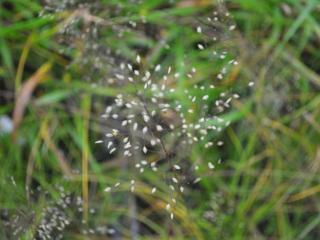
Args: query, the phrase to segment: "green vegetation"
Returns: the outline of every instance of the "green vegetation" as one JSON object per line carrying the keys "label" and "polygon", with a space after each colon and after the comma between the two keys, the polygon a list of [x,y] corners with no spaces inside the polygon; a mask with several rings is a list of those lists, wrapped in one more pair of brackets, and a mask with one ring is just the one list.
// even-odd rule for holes
{"label": "green vegetation", "polygon": [[[134,239],[134,228],[125,216],[132,216],[132,208],[138,208],[135,218],[140,222],[139,239],[320,239],[320,50],[320,3],[316,0],[301,1],[297,0],[229,0],[226,4],[237,26],[229,41],[218,44],[217,48],[231,48],[239,63],[210,96],[217,96],[222,88],[238,89],[242,96],[223,117],[232,123],[219,134],[224,142],[223,147],[206,150],[196,144],[188,160],[190,164],[199,161],[203,163],[198,174],[204,179],[195,186],[187,189],[184,197],[180,198],[174,211],[175,217],[172,221],[165,210],[168,197],[165,190],[151,194],[152,184],[163,190],[167,186],[157,174],[145,173],[144,180],[138,183],[134,199],[127,190],[131,171],[122,167],[119,158],[109,156],[105,149],[94,143],[103,133],[104,126],[99,117],[110,99],[120,92],[124,94],[134,90],[127,86],[120,88],[108,87],[95,72],[86,67],[82,69],[71,59],[87,57],[81,54],[82,47],[81,42],[72,50],[60,54],[61,45],[56,34],[62,21],[70,16],[72,10],[43,18],[37,17],[43,8],[38,0],[1,0],[0,6],[0,117],[14,116],[15,131],[8,133],[0,129],[0,239],[11,239],[14,217],[19,215],[19,224],[26,231],[21,231],[20,239],[32,239],[45,208],[54,205],[61,196],[61,186],[72,196],[74,208],[65,208],[65,214],[70,216],[71,224],[63,231],[64,239],[110,239],[120,233],[123,239]],[[188,70],[178,64],[184,57],[198,70],[194,81],[207,83],[213,80],[221,67],[221,63],[208,60],[189,47],[197,36],[184,26],[169,20],[173,16],[188,16],[202,11],[208,7],[208,1],[185,0],[166,8],[159,7],[170,1],[156,0],[147,0],[140,6],[123,1],[105,0],[100,3],[111,4],[121,2],[133,21],[139,19],[137,13],[146,15],[146,19],[156,26],[166,26],[167,31],[161,34],[171,45],[169,54],[163,55],[159,42],[137,33],[127,34],[122,41],[116,41],[112,32],[105,32],[107,43],[114,49],[122,49],[127,59],[135,60],[136,52],[127,46],[133,45],[152,49],[144,60],[151,65],[160,62],[165,66],[180,66],[180,73]],[[189,85],[179,80],[177,93],[170,96],[173,100],[179,100],[186,109],[192,108],[192,103],[185,98],[183,92]],[[98,234],[87,235],[82,233],[103,225],[109,227],[109,238],[104,238]],[[127,179],[127,183],[118,188],[117,192],[110,194],[103,191],[108,184],[116,184],[121,179]],[[208,175],[207,162],[221,158],[222,162]],[[89,201],[77,205],[76,196],[81,196]],[[247,84],[252,81],[256,83],[253,88],[248,88]],[[114,24],[127,20],[117,17]],[[81,79],[88,73],[91,81]],[[117,233],[113,235],[110,229],[116,229]],[[87,223],[82,223],[81,219],[87,219]]]}

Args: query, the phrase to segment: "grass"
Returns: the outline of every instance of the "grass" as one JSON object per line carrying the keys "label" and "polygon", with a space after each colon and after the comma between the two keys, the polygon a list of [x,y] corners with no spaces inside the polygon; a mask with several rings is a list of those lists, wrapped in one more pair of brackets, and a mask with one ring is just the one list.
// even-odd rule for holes
{"label": "grass", "polygon": [[[0,236],[5,239],[9,227],[3,227],[17,212],[24,223],[31,222],[21,239],[30,239],[45,207],[54,205],[61,196],[61,185],[75,196],[84,196],[84,202],[81,214],[67,209],[74,221],[65,233],[65,239],[88,239],[81,231],[89,226],[109,225],[118,230],[126,240],[134,237],[128,223],[120,220],[132,215],[132,204],[139,208],[136,217],[142,226],[140,239],[159,239],[320,239],[320,124],[320,70],[318,64],[320,57],[318,49],[320,36],[319,7],[318,1],[270,1],[234,0],[227,3],[237,25],[237,32],[228,46],[235,48],[241,65],[233,71],[222,87],[238,87],[245,97],[234,103],[233,110],[224,116],[232,123],[220,133],[226,144],[221,148],[207,151],[196,145],[189,159],[191,163],[199,161],[205,166],[212,159],[223,159],[213,173],[202,181],[199,186],[187,190],[187,198],[179,199],[175,212],[175,218],[172,222],[164,211],[168,197],[165,191],[166,184],[155,174],[146,174],[137,188],[135,204],[123,185],[114,195],[106,194],[103,190],[107,184],[115,184],[119,178],[130,179],[130,171],[120,168],[118,158],[106,159],[106,152],[94,144],[104,126],[99,121],[98,116],[105,107],[105,102],[119,92],[131,92],[130,86],[122,89],[108,87],[98,80],[94,88],[90,82],[81,80],[82,71],[73,65],[65,71],[73,55],[66,56],[59,53],[60,46],[55,39],[59,19],[36,17],[42,8],[38,1],[21,0],[1,1],[0,14],[0,115],[13,116],[15,99],[25,82],[47,63],[52,65],[52,69],[46,73],[35,88],[22,119],[15,143],[9,134],[0,134],[0,211],[1,215]],[[200,59],[194,50],[183,52],[196,36],[189,34],[188,29],[163,19],[176,15],[189,15],[202,9],[198,7],[159,9],[162,1],[147,1],[140,10],[123,1],[126,11],[136,13],[140,11],[155,25],[166,26],[169,30],[162,35],[172,46],[165,58],[159,43],[135,33],[128,34],[123,42],[116,42],[110,37],[111,48],[121,48],[128,59],[133,59],[135,54],[130,45],[148,46],[152,49],[145,62],[178,66],[181,74],[187,71],[185,66],[178,65],[184,55],[199,69],[195,81],[205,82],[220,68]],[[186,109],[191,106],[182,92],[190,86],[181,79],[178,84],[179,92],[171,98],[181,100]],[[240,87],[250,81],[255,81],[255,87],[248,92]],[[152,186],[147,183],[153,183],[160,189],[155,196],[150,194]],[[200,167],[199,175],[207,175],[206,168]],[[131,14],[131,20],[138,19],[138,15]],[[115,20],[120,22],[126,20],[120,18]],[[99,239],[97,235],[89,239]],[[88,225],[81,223],[82,218]]]}

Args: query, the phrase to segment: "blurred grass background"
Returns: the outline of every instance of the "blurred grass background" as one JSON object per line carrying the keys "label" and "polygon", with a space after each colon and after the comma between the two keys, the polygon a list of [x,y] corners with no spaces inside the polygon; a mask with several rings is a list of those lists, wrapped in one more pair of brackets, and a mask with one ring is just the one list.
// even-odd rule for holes
{"label": "blurred grass background", "polygon": [[[270,0],[235,0],[226,2],[237,26],[237,33],[232,44],[237,48],[240,65],[227,80],[230,85],[252,81],[256,83],[254,89],[234,105],[228,116],[233,123],[221,133],[226,145],[218,151],[201,153],[195,148],[191,158],[199,159],[223,158],[223,162],[210,177],[204,179],[199,189],[189,189],[188,199],[179,202],[174,222],[151,215],[165,208],[166,196],[159,193],[156,198],[150,195],[149,186],[141,183],[141,190],[136,193],[149,207],[142,207],[137,217],[146,227],[141,229],[141,239],[320,239],[320,64],[320,3],[316,0],[288,0],[284,1]],[[26,0],[1,0],[0,5],[0,117],[12,118],[15,106],[15,98],[26,80],[36,78],[29,88],[34,90],[28,102],[28,92],[19,106],[27,104],[25,113],[21,118],[14,142],[11,134],[2,129],[0,135],[0,200],[1,222],[10,221],[10,213],[21,209],[28,218],[28,213],[33,212],[34,221],[21,239],[32,239],[32,226],[36,224],[43,208],[48,204],[46,198],[40,195],[35,199],[26,194],[25,185],[34,190],[41,185],[41,191],[47,191],[51,199],[58,199],[60,193],[56,186],[61,186],[81,196],[89,178],[91,183],[89,189],[89,206],[99,211],[87,217],[90,223],[109,224],[122,231],[123,239],[132,238],[130,231],[119,224],[118,218],[128,213],[122,195],[114,195],[118,200],[118,204],[102,190],[106,183],[115,183],[122,173],[116,170],[114,162],[101,162],[101,152],[94,144],[101,129],[95,118],[103,109],[104,100],[115,94],[113,90],[105,87],[94,88],[90,83],[82,81],[71,71],[62,70],[71,61],[59,53],[59,46],[53,37],[58,28],[55,19],[37,17],[42,8],[40,1]],[[161,10],[157,9],[164,1],[149,0],[145,4],[151,19],[156,23],[162,24]],[[179,47],[182,41],[178,27],[172,22],[168,35],[173,43],[174,59],[179,59]],[[65,239],[85,239],[80,223],[67,229]],[[89,176],[81,175],[81,164],[89,162]],[[191,5],[190,11],[207,1],[181,1]],[[161,187],[163,183],[155,176],[149,175],[148,180]],[[207,69],[208,63],[193,62],[201,69]],[[5,226],[1,224],[0,239],[5,239]],[[199,72],[199,79],[208,78],[208,71]],[[145,39],[144,43],[156,48],[156,43]],[[65,176],[76,175],[67,182]],[[106,239],[92,235],[89,239]],[[80,171],[73,173],[69,166]],[[155,52],[153,61],[158,60]]]}

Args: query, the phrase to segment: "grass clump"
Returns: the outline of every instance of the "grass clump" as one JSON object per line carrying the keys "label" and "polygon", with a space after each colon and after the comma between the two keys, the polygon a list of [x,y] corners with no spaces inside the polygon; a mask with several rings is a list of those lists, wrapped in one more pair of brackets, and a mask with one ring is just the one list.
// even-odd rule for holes
{"label": "grass clump", "polygon": [[75,239],[104,237],[130,239],[317,239],[319,235],[319,123],[319,75],[317,45],[319,41],[319,11],[317,1],[270,1],[262,3],[254,1],[226,1],[224,6],[200,1],[93,1],[89,3],[74,1],[49,1],[45,2],[18,0],[1,2],[0,15],[1,26],[0,33],[0,159],[1,163],[0,174],[0,233],[1,239]]}

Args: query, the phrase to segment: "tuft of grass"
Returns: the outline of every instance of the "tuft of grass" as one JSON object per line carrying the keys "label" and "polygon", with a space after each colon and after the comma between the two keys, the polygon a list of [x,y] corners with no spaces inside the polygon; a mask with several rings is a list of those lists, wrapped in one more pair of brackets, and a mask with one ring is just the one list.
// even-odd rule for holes
{"label": "tuft of grass", "polygon": [[[320,102],[319,35],[319,5],[317,1],[269,1],[233,0],[226,2],[237,25],[237,35],[230,44],[237,48],[240,67],[231,74],[222,87],[231,86],[237,88],[239,83],[254,81],[255,85],[250,92],[243,92],[244,98],[234,104],[233,110],[224,116],[232,123],[220,133],[225,143],[222,148],[205,151],[199,146],[195,146],[190,157],[190,163],[200,162],[204,164],[213,159],[222,159],[211,176],[203,176],[203,181],[188,191],[188,199],[181,199],[174,210],[176,217],[172,222],[164,213],[169,196],[160,191],[151,196],[151,185],[141,182],[136,193],[140,210],[136,217],[142,226],[139,239],[202,239],[320,239],[320,193],[319,189],[320,151]],[[121,176],[130,174],[121,170],[117,159],[105,160],[105,152],[93,144],[103,127],[95,116],[105,108],[105,101],[121,92],[133,92],[132,88],[115,89],[103,86],[93,87],[90,83],[82,81],[75,67],[65,72],[65,68],[77,54],[66,56],[59,53],[59,46],[54,36],[59,24],[57,18],[37,18],[42,8],[40,1],[13,0],[0,2],[0,117],[13,115],[16,96],[22,85],[46,62],[51,62],[53,67],[47,80],[33,92],[20,125],[16,143],[0,129],[0,239],[10,239],[10,228],[15,214],[19,216],[26,230],[20,239],[32,239],[35,227],[40,224],[41,214],[47,206],[55,206],[61,197],[61,188],[78,196],[83,196],[84,202],[78,205],[88,225],[97,223],[119,229],[125,238],[132,238],[132,232],[118,220],[128,216],[126,186],[122,186],[115,195],[105,194],[103,187],[108,184],[115,184]],[[211,78],[219,67],[198,59],[193,49],[183,53],[193,37],[175,23],[165,20],[175,15],[184,16],[201,10],[196,1],[180,1],[194,3],[194,7],[160,9],[165,1],[149,0],[144,2],[139,11],[155,25],[166,25],[165,39],[171,43],[171,56],[162,61],[168,65],[177,65],[186,54],[191,64],[198,67],[197,81],[201,82]],[[128,45],[148,46],[154,50],[146,59],[152,63],[158,62],[163,54],[157,42],[133,34],[126,37],[126,42],[112,42],[114,48],[122,48]],[[80,220],[66,229],[65,239],[85,239],[82,229],[87,229]],[[190,86],[180,79],[178,94],[171,97],[182,102],[187,109],[191,104],[182,93]],[[165,189],[165,183],[150,173],[146,178],[160,189]],[[65,160],[74,170],[67,181],[61,165]],[[128,13],[136,11],[136,6],[126,1],[121,1]],[[74,221],[83,218],[74,212],[66,210]],[[127,48],[126,57],[132,58],[136,55]],[[199,176],[205,175],[205,169],[200,167]],[[139,19],[140,15],[131,15],[130,20]],[[185,66],[179,66],[179,72],[186,72]],[[120,23],[128,19],[114,19]]]}

